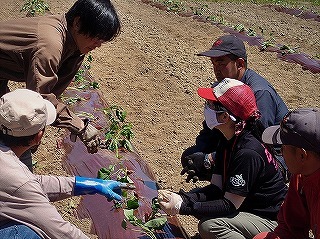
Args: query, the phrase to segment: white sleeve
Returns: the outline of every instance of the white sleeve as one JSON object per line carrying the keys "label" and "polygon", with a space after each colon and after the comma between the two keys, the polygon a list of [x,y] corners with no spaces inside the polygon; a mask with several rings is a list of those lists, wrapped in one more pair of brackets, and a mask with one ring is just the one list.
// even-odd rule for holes
{"label": "white sleeve", "polygon": [[42,175],[34,175],[37,179],[41,186],[43,191],[48,197],[51,202],[56,201],[71,197],[73,194],[73,190],[75,182],[75,177],[64,177],[60,176]]}

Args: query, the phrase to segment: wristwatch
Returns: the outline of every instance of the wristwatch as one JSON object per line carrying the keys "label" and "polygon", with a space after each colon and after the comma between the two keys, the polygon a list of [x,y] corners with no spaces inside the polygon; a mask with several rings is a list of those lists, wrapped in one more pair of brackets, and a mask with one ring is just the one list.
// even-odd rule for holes
{"label": "wristwatch", "polygon": [[206,169],[211,169],[211,162],[209,158],[209,155],[211,154],[205,154],[204,164],[203,162],[203,164]]}
{"label": "wristwatch", "polygon": [[215,165],[215,160],[216,152],[213,152],[209,154],[205,154],[204,165],[205,168],[207,169],[211,169],[213,165],[214,167]]}

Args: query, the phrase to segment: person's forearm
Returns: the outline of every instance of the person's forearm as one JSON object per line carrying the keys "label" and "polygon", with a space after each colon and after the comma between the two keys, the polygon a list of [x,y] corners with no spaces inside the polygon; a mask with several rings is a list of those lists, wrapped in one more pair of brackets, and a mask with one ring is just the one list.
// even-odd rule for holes
{"label": "person's forearm", "polygon": [[52,202],[61,200],[73,196],[73,190],[75,182],[75,177],[52,176],[50,176],[52,175],[35,175],[41,186],[44,192],[45,192],[49,199]]}
{"label": "person's forearm", "polygon": [[209,216],[217,217],[220,216],[226,216],[231,214],[235,212],[236,210],[235,206],[228,200],[224,198],[225,199],[213,200],[214,201],[198,202],[194,203],[192,206],[184,204],[183,203],[180,210],[180,214],[185,215],[193,215],[197,217],[198,218]]}
{"label": "person's forearm", "polygon": [[50,101],[56,108],[57,113],[57,117],[56,121],[52,124],[52,126],[60,128],[64,128],[68,129],[71,133],[76,133],[81,130],[84,126],[84,122],[75,114],[64,104],[60,101],[58,100],[54,94],[41,94],[44,98]]}

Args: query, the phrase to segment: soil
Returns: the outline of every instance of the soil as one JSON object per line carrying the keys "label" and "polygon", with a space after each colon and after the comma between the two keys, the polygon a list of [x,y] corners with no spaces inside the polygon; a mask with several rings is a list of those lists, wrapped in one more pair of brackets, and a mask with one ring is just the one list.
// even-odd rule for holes
{"label": "soil", "polygon": [[[184,17],[172,12],[164,11],[138,0],[114,1],[122,22],[122,31],[119,37],[110,43],[105,44],[92,52],[94,60],[91,64],[91,74],[100,85],[100,89],[108,103],[123,107],[128,113],[127,119],[134,125],[135,136],[133,143],[138,152],[154,172],[159,185],[163,188],[177,191],[181,188],[188,190],[201,184],[194,185],[185,182],[185,178],[180,175],[180,156],[184,149],[192,145],[200,129],[203,120],[202,109],[203,102],[196,94],[197,87],[207,87],[215,79],[209,59],[205,57],[197,57],[196,53],[209,49],[214,40],[225,33],[215,25],[197,21],[191,17]],[[269,6],[244,3],[208,3],[207,14],[222,15],[225,21],[233,25],[242,24],[247,28],[253,28],[256,32],[260,32],[259,28],[263,28],[265,39],[273,37],[277,43],[289,46],[314,58],[319,57],[320,51],[320,23],[312,19],[305,19],[280,12]],[[253,69],[269,80],[291,109],[299,107],[319,107],[320,74],[314,74],[297,64],[283,61],[277,58],[275,53],[259,51],[258,47],[246,44],[248,56],[249,68]],[[34,172],[46,174],[67,175],[60,164],[63,159],[63,150],[58,148],[56,142],[64,132],[49,127],[42,144],[33,159],[38,161]],[[55,204],[64,218],[75,224],[92,238],[98,238],[90,230],[90,219],[80,220],[73,213],[79,199],[73,198]],[[2,0],[0,8],[0,20],[25,17],[25,13],[20,12],[22,1],[14,0]],[[50,12],[54,14],[63,13],[73,4],[73,0],[49,0]],[[179,216],[180,221],[190,237],[197,233],[197,220],[188,216]],[[188,2],[189,7],[202,4]],[[320,8],[313,7],[314,11],[319,12]],[[13,83],[12,88],[21,86]]]}

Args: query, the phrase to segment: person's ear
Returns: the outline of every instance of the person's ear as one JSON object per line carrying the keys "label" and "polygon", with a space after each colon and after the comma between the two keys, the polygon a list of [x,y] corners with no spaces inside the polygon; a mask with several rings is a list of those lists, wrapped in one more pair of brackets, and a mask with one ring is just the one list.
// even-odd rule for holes
{"label": "person's ear", "polygon": [[221,114],[221,121],[223,121],[219,123],[224,123],[228,122],[229,118],[231,121],[230,116],[228,112],[224,112],[222,113]]}
{"label": "person's ear", "polygon": [[305,162],[307,158],[308,155],[306,150],[302,148],[297,148],[296,153],[297,157],[301,162]]}
{"label": "person's ear", "polygon": [[245,67],[245,60],[242,58],[238,58],[236,61],[236,66],[239,70],[240,69]]}
{"label": "person's ear", "polygon": [[35,135],[34,142],[35,145],[39,145],[44,134],[44,129],[40,131]]}
{"label": "person's ear", "polygon": [[80,29],[81,24],[80,21],[80,17],[78,16],[74,18],[73,23],[72,25],[74,29],[78,32]]}

